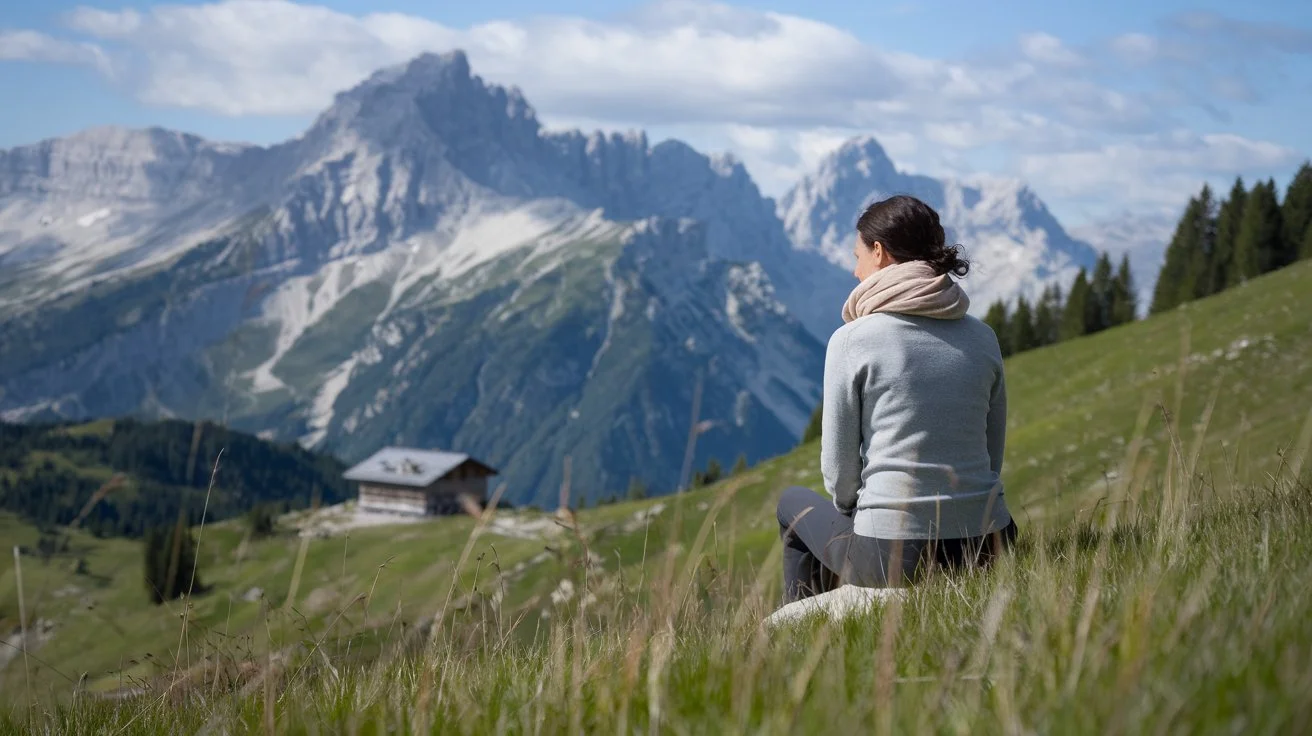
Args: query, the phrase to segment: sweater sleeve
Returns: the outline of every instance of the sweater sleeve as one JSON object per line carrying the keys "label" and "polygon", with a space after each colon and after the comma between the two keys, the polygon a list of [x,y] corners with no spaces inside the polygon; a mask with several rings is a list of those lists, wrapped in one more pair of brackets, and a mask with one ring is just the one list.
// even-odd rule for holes
{"label": "sweater sleeve", "polygon": [[998,373],[993,386],[990,401],[986,427],[986,437],[987,451],[990,457],[990,466],[993,471],[1000,476],[1002,471],[1005,448],[1007,411],[1007,401],[1004,369],[999,365]]}
{"label": "sweater sleeve", "polygon": [[822,411],[821,464],[826,491],[832,496],[836,510],[849,515],[855,510],[861,485],[862,457],[862,436],[861,377],[849,367],[846,333],[832,335],[827,348],[824,371]]}

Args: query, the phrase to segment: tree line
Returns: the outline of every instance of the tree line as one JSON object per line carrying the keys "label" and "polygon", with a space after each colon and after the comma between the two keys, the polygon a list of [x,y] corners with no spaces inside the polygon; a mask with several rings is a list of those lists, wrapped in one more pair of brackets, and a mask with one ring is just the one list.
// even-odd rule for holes
{"label": "tree line", "polygon": [[[308,507],[316,495],[326,504],[345,499],[350,489],[341,476],[345,466],[332,457],[313,453],[292,445],[279,445],[211,424],[171,420],[155,422],[122,419],[96,431],[74,424],[23,425],[0,423],[0,509],[13,511],[39,527],[66,526],[77,518],[81,527],[98,536],[143,537],[151,528],[172,526],[181,514],[188,525],[199,523],[216,458],[223,452],[210,497],[207,519],[212,521],[237,516],[264,502],[282,510]],[[121,473],[124,481],[107,490],[106,479]]]}
{"label": "tree line", "polygon": [[1059,285],[1053,284],[1046,287],[1039,298],[1032,302],[1023,295],[1017,298],[1013,307],[1001,300],[994,302],[983,319],[995,332],[1004,357],[1078,337],[1093,334],[1135,320],[1138,310],[1136,291],[1127,256],[1123,256],[1118,267],[1114,269],[1109,254],[1101,253],[1091,274],[1081,267],[1065,296]]}
{"label": "tree line", "polygon": [[1218,201],[1207,184],[1189,201],[1166,250],[1149,311],[1154,314],[1172,309],[1184,303],[1220,292],[1303,259],[1312,258],[1312,162],[1304,162],[1287,187],[1282,202],[1274,178],[1257,182],[1248,190],[1242,179],[1237,177],[1227,197]]}

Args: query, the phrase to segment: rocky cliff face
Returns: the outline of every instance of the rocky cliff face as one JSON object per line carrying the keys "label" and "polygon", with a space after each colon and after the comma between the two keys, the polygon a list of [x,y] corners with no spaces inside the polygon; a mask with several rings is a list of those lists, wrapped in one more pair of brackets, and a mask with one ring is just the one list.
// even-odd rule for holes
{"label": "rocky cliff face", "polygon": [[503,468],[510,498],[549,504],[556,498],[564,458],[571,457],[574,493],[593,498],[623,491],[632,475],[663,491],[675,486],[691,419],[692,375],[705,376],[701,418],[714,422],[698,442],[698,466],[711,456],[763,458],[791,446],[819,398],[823,338],[838,318],[810,308],[806,325],[791,313],[787,299],[808,293],[797,273],[842,273],[814,255],[793,250],[772,210],[740,165],[670,142],[651,147],[643,136],[544,132],[519,92],[483,84],[460,54],[423,56],[342,93],[302,137],[271,148],[226,146],[168,132],[104,130],[5,152],[0,162],[0,314],[0,409],[7,418],[139,414],[225,417],[236,426],[359,457],[386,443],[458,448]]}

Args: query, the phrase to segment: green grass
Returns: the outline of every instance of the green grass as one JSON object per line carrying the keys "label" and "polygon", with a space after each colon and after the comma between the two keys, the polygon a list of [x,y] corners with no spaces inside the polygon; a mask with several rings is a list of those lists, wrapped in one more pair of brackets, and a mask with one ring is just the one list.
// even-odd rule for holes
{"label": "green grass", "polygon": [[[1011,415],[1006,477],[1009,503],[1022,524],[1023,546],[990,573],[935,578],[905,601],[834,626],[818,621],[767,634],[757,626],[778,596],[778,553],[772,500],[784,484],[820,485],[813,444],[706,490],[584,511],[546,539],[514,539],[483,529],[470,518],[353,531],[349,536],[307,540],[288,535],[252,542],[237,521],[206,527],[200,537],[200,571],[210,590],[184,605],[147,606],[136,545],[75,536],[73,547],[90,571],[72,572],[65,558],[22,561],[28,620],[54,619],[53,636],[0,671],[0,689],[14,701],[10,724],[77,732],[249,731],[310,732],[819,732],[858,724],[871,731],[1092,733],[1234,731],[1290,734],[1312,726],[1312,592],[1312,498],[1305,461],[1312,437],[1312,267],[1302,264],[1167,315],[1018,357],[1008,363]],[[0,574],[0,632],[16,624],[13,567]],[[30,544],[34,531],[0,518],[0,540]],[[98,695],[134,683],[142,692],[109,701]],[[634,514],[659,503],[665,508],[647,524],[634,524]],[[550,600],[563,579],[576,593],[562,605]],[[242,600],[255,585],[264,589],[264,602]],[[497,580],[523,563],[523,577]]]}

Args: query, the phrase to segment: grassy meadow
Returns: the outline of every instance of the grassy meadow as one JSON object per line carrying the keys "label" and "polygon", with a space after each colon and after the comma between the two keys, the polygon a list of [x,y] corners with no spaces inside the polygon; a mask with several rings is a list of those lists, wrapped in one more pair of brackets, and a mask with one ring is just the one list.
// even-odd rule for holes
{"label": "grassy meadow", "polygon": [[[792,733],[855,725],[870,731],[1053,733],[1295,733],[1312,728],[1312,592],[1312,472],[1312,264],[1302,264],[1152,319],[1009,359],[1010,427],[1005,476],[1008,502],[1022,529],[1022,546],[989,573],[936,577],[904,600],[835,625],[817,620],[770,632],[759,625],[778,600],[780,553],[772,501],[785,484],[821,485],[814,444],[707,488],[667,498],[621,503],[559,517],[518,512],[353,530],[320,538],[293,533],[307,519],[285,518],[281,534],[254,540],[238,519],[196,530],[201,594],[156,607],[146,601],[140,543],[71,534],[69,549],[46,561],[26,556],[0,570],[0,632],[29,629],[26,656],[16,636],[0,645],[0,690],[11,708],[0,729],[102,733],[547,732]],[[37,531],[12,517],[0,517],[0,542],[34,545]]]}

